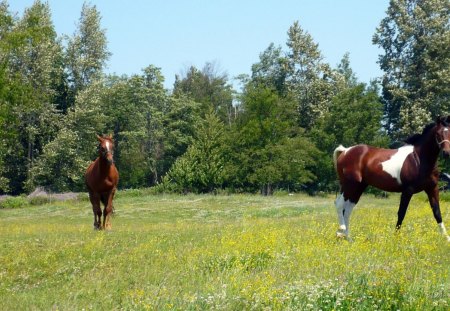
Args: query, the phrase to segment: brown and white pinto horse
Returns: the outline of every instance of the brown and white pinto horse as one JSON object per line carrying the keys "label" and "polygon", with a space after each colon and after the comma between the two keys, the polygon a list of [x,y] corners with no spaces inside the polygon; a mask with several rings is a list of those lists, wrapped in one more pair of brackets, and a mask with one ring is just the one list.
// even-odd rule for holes
{"label": "brown and white pinto horse", "polygon": [[[113,211],[112,201],[116,190],[119,178],[118,172],[114,164],[113,157],[114,144],[111,135],[102,137],[96,135],[99,142],[98,149],[98,156],[96,160],[89,165],[85,174],[85,180],[89,193],[89,197],[92,204],[94,216],[94,229],[111,229],[111,215]],[[103,215],[103,225],[101,221],[102,213],[100,202],[102,202],[104,206]]]}
{"label": "brown and white pinto horse", "polygon": [[426,192],[435,218],[443,235],[450,241],[442,220],[439,203],[439,190],[438,185],[439,173],[437,167],[437,161],[441,149],[445,158],[450,155],[450,116],[447,117],[440,117],[433,123],[424,128],[422,134],[415,134],[406,140],[407,145],[396,149],[385,149],[377,148],[366,145],[358,145],[346,148],[341,145],[335,149],[333,156],[339,179],[341,195],[335,201],[339,222],[338,237],[349,237],[349,219],[352,211],[366,187],[370,185],[382,190],[390,192],[401,192],[401,197],[396,228],[400,229],[412,195],[422,191]]}

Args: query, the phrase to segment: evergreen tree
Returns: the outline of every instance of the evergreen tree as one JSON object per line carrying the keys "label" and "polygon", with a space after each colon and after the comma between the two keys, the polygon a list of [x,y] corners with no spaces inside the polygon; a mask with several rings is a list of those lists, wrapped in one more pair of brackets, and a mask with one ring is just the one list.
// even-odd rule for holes
{"label": "evergreen tree", "polygon": [[225,141],[224,136],[225,126],[219,119],[215,113],[211,110],[200,124],[196,132],[192,143],[188,148],[185,154],[178,158],[169,171],[167,177],[169,181],[174,184],[174,188],[183,192],[211,192],[221,187],[224,181],[224,143]]}

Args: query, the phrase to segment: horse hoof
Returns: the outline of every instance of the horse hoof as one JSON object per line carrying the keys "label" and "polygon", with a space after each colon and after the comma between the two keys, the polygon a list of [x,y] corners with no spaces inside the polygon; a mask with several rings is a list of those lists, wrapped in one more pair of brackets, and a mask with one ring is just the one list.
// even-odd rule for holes
{"label": "horse hoof", "polygon": [[343,232],[337,231],[336,233],[336,237],[340,239],[346,239],[347,237],[347,235]]}

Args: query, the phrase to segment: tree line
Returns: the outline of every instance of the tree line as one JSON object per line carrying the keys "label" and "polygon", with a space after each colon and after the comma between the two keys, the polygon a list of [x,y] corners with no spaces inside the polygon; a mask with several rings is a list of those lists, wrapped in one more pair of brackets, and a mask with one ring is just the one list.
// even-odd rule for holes
{"label": "tree line", "polygon": [[335,146],[363,143],[384,147],[398,146],[405,137],[417,132],[439,115],[449,113],[450,59],[450,3],[446,0],[392,0],[372,39],[384,52],[378,57],[383,76],[369,84],[360,83],[352,69],[348,52],[335,67],[327,63],[313,37],[295,21],[287,31],[286,44],[280,47],[272,43],[259,55],[259,61],[252,66],[250,75],[240,75],[241,92],[234,90],[228,76],[210,62],[202,68],[191,67],[182,75],[176,77],[172,90],[164,89],[164,78],[159,67],[150,64],[139,73],[130,76],[106,75],[103,70],[110,56],[107,46],[106,30],[101,27],[101,15],[95,6],[85,3],[82,7],[76,31],[70,36],[58,36],[55,31],[48,3],[37,1],[23,12],[20,18],[10,12],[7,1],[0,2],[0,193],[20,194],[40,186],[52,191],[84,191],[83,173],[90,162],[96,157],[96,133],[112,134],[115,140],[115,160],[121,176],[120,188],[156,187],[156,191],[193,192],[211,192],[220,190],[269,194],[276,190],[317,192],[336,190],[337,184],[331,156]]}

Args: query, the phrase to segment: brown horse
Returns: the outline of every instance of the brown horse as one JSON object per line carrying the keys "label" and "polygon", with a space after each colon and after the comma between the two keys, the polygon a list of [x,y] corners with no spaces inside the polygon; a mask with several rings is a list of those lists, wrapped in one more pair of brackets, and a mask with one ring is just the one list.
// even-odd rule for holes
{"label": "brown horse", "polygon": [[[98,149],[98,153],[99,155],[95,161],[90,164],[85,173],[85,180],[89,193],[89,197],[92,204],[94,216],[94,229],[111,229],[112,225],[110,219],[113,209],[112,201],[118,184],[119,176],[118,172],[114,164],[113,157],[114,144],[111,135],[102,137],[96,135],[99,142]],[[103,225],[101,221],[102,212],[100,202],[102,202],[104,206],[103,215]]]}
{"label": "brown horse", "polygon": [[422,191],[426,192],[435,218],[443,235],[450,241],[442,220],[439,203],[439,190],[438,185],[439,173],[437,167],[437,160],[441,149],[445,158],[450,155],[450,116],[438,118],[435,123],[430,124],[424,128],[422,134],[415,134],[406,140],[406,145],[397,149],[385,149],[377,148],[366,145],[359,145],[348,148],[341,146],[337,147],[334,152],[334,162],[339,178],[341,195],[335,201],[339,222],[338,237],[349,237],[349,220],[351,212],[365,189],[369,185],[388,192],[401,192],[401,197],[396,228],[400,229],[412,195]]}

